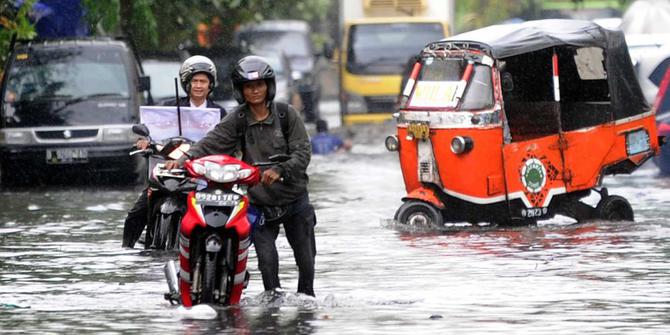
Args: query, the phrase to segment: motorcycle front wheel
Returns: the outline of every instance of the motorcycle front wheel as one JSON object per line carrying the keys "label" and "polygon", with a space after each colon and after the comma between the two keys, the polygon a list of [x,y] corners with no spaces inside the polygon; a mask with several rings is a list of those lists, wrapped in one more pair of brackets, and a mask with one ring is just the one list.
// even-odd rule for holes
{"label": "motorcycle front wheel", "polygon": [[201,303],[213,303],[215,300],[214,296],[216,279],[216,273],[217,263],[216,265],[217,253],[207,252],[204,255],[204,268],[202,278],[202,282]]}
{"label": "motorcycle front wheel", "polygon": [[161,226],[166,227],[164,250],[173,250],[178,249],[179,233],[181,217],[181,214],[177,212],[170,214],[165,214],[161,215]]}

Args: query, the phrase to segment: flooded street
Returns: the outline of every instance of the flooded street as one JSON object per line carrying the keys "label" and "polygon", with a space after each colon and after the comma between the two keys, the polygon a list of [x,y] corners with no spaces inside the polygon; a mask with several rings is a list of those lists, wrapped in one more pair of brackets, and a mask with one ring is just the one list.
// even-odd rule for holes
{"label": "flooded street", "polygon": [[435,334],[440,333],[479,334],[493,331],[503,334],[667,334],[670,330],[670,178],[658,178],[658,170],[651,162],[630,176],[606,177],[605,182],[611,193],[627,197],[635,211],[636,222],[593,222],[579,225],[561,216],[533,227],[512,228],[452,226],[442,231],[413,231],[395,226],[391,220],[405,193],[397,156],[384,150],[383,139],[393,128],[358,128],[352,153],[326,157],[313,157],[309,170],[311,199],[317,210],[317,271],[315,283],[316,300],[294,295],[298,281],[291,249],[282,234],[278,240],[282,284],[287,294],[270,302],[262,293],[262,285],[253,248],[250,255],[251,280],[239,307],[220,309],[215,320],[195,320],[184,317],[162,297],[167,290],[162,268],[164,261],[175,258],[177,254],[120,248],[124,217],[139,193],[137,188],[55,187],[2,191],[0,209],[0,328],[3,333],[34,333],[259,334]]}

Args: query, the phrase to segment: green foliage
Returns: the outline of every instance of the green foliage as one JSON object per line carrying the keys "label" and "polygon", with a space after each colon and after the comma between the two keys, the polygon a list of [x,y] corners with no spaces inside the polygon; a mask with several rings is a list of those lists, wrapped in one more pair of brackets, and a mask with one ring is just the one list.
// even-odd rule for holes
{"label": "green foliage", "polygon": [[493,24],[517,15],[522,12],[528,4],[533,2],[533,0],[472,0],[468,1],[456,1],[456,32],[463,32]]}
{"label": "green foliage", "polygon": [[[218,17],[222,23],[221,37],[213,43],[224,45],[229,43],[236,28],[244,23],[271,18],[302,19],[316,25],[324,20],[333,0],[305,0],[301,1],[285,0],[195,0],[189,1],[131,0],[82,0],[82,4],[87,8],[87,19],[93,31],[101,35],[121,35],[130,33],[139,49],[144,50],[175,50],[180,45],[195,44],[197,26],[201,23],[211,24],[214,17]],[[122,17],[120,13],[124,13],[124,2],[132,6],[130,17]],[[129,31],[122,31],[123,21],[127,19]]]}
{"label": "green foliage", "polygon": [[[214,44],[225,45],[229,44],[235,31],[241,24],[268,19],[297,19],[306,20],[315,27],[323,27],[328,11],[338,4],[336,0],[193,0],[189,1],[179,0],[170,1],[160,0],[81,0],[91,32],[96,35],[113,36],[131,35],[139,50],[175,50],[181,45],[196,44],[196,30],[199,24],[204,23],[210,25],[216,16],[222,21],[220,36]],[[20,11],[13,8],[13,1],[0,1],[0,22],[4,27],[0,32],[0,62],[4,60],[11,36],[15,32],[20,38],[31,38],[35,36],[35,31],[28,19],[28,10],[38,0],[27,0]],[[319,44],[327,39],[326,35],[315,34],[314,38]]]}
{"label": "green foliage", "polygon": [[509,18],[518,17],[526,19],[538,19],[542,18],[542,11],[551,9],[574,10],[605,8],[614,8],[624,11],[632,1],[628,0],[574,0],[570,1],[564,0],[469,0],[467,1],[456,1],[456,28],[457,32],[461,32],[470,30],[497,23]]}
{"label": "green foliage", "polygon": [[110,35],[118,34],[119,16],[119,4],[118,0],[82,0],[81,5],[86,8],[86,19],[90,26],[90,30],[99,34]]}
{"label": "green foliage", "polygon": [[30,22],[28,18],[28,14],[30,9],[36,0],[26,0],[18,10],[14,9],[13,1],[5,1],[0,4],[0,65],[3,69],[8,56],[11,39],[14,34],[19,39],[32,39],[36,34],[34,27]]}

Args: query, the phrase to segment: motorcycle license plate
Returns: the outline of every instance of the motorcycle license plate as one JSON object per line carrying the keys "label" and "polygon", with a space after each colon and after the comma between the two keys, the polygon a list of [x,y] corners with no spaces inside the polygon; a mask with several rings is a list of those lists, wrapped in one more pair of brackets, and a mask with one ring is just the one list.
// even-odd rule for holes
{"label": "motorcycle license plate", "polygon": [[88,148],[56,148],[52,149],[46,149],[46,160],[47,164],[63,164],[84,163],[88,162]]}
{"label": "motorcycle license plate", "polygon": [[198,204],[202,205],[219,206],[235,206],[238,202],[240,198],[240,195],[234,193],[214,192],[195,192],[195,198]]}

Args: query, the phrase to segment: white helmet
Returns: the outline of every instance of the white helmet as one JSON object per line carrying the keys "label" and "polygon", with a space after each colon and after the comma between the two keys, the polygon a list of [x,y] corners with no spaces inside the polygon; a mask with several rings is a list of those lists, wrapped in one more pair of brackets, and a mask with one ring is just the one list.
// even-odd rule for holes
{"label": "white helmet", "polygon": [[180,82],[182,87],[187,94],[190,92],[190,83],[194,75],[198,73],[203,73],[207,74],[210,80],[209,88],[210,92],[217,83],[217,74],[216,67],[212,61],[207,57],[199,55],[190,57],[184,61],[179,71]]}

